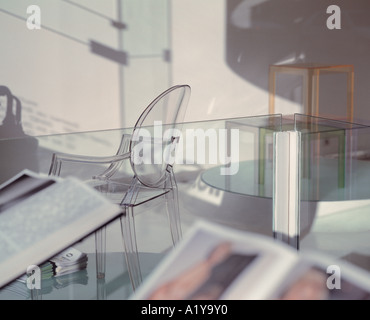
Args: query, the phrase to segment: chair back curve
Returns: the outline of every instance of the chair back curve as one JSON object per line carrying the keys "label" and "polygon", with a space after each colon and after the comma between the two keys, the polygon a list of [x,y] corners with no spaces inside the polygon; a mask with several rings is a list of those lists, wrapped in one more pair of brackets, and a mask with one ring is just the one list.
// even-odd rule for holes
{"label": "chair back curve", "polygon": [[163,92],[152,101],[144,110],[136,122],[130,142],[129,149],[131,155],[130,160],[131,166],[138,180],[144,185],[151,187],[158,187],[163,183],[169,163],[168,162],[168,153],[173,152],[178,141],[179,137],[174,137],[173,133],[180,132],[185,115],[191,92],[190,85],[176,85]]}

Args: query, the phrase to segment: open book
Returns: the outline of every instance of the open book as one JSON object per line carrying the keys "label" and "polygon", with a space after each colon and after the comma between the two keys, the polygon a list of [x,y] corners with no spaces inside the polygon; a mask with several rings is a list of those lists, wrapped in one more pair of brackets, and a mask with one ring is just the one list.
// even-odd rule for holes
{"label": "open book", "polygon": [[35,173],[28,170],[24,170],[0,186],[0,288],[24,274],[29,266],[39,266],[47,260],[55,256],[117,217],[122,214],[122,209],[111,202],[101,194],[78,179],[70,177],[64,179]]}
{"label": "open book", "polygon": [[254,234],[233,229],[216,224],[200,221],[190,229],[181,243],[161,262],[157,268],[143,283],[132,296],[131,299],[175,300],[206,299],[231,299],[235,300],[246,299],[282,299],[286,300],[299,299],[305,300],[334,299],[370,299],[370,274],[363,269],[340,260],[334,260],[329,257],[310,252],[300,253],[286,244],[263,235]]}

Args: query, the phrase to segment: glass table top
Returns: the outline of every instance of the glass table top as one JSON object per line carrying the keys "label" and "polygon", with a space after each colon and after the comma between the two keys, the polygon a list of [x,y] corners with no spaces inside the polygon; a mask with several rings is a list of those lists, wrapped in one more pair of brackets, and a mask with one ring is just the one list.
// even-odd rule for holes
{"label": "glass table top", "polygon": [[[314,184],[312,180],[308,178],[301,178],[301,200],[306,201],[332,201],[363,200],[370,199],[370,188],[368,188],[368,178],[370,174],[370,161],[357,161],[357,167],[350,182],[343,187],[338,186],[337,177],[337,159],[321,159],[319,163],[314,167],[319,171],[319,182]],[[266,161],[265,172],[265,178],[262,184],[255,178],[258,173],[258,160],[244,161],[239,163],[239,170],[237,174],[228,176],[220,175],[220,167],[213,167],[203,172],[201,176],[202,181],[211,187],[225,191],[235,193],[242,195],[259,197],[272,198],[273,190],[273,180],[272,176],[273,170],[272,165],[272,161]]]}

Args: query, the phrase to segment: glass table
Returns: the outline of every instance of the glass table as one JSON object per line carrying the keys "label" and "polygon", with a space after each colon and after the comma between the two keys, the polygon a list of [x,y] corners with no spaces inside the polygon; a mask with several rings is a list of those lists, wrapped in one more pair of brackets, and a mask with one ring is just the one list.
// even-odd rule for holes
{"label": "glass table", "polygon": [[[349,224],[356,225],[356,230],[366,231],[368,226],[368,217],[367,212],[370,207],[370,190],[367,186],[367,178],[370,172],[370,164],[367,157],[368,149],[367,143],[370,131],[368,126],[306,115],[297,114],[280,118],[276,115],[256,120],[250,118],[230,121],[228,127],[239,127],[241,131],[250,132],[255,135],[254,153],[259,155],[256,159],[239,162],[239,174],[226,176],[220,174],[219,168],[212,168],[202,173],[201,178],[206,185],[229,193],[243,195],[249,199],[248,206],[258,208],[262,220],[265,214],[258,204],[264,201],[266,210],[273,213],[273,223],[272,228],[275,233],[278,228],[283,228],[286,235],[289,227],[297,239],[293,240],[283,237],[285,242],[290,243],[295,247],[299,248],[300,242],[308,234],[312,237],[315,230],[321,230],[320,224],[324,223],[327,227],[329,222],[322,222],[332,220],[332,228],[328,227],[330,231],[339,231],[342,227],[336,218],[335,212],[346,211],[348,216]],[[299,133],[299,143],[296,147],[293,156],[299,156],[299,172],[297,172],[297,180],[292,186],[285,182],[292,179],[293,174],[290,170],[292,154],[285,153],[280,160],[280,167],[275,164],[277,149],[275,141],[277,135],[283,132],[292,132]],[[292,205],[297,207],[290,217],[288,212]],[[289,194],[284,194],[280,191],[285,184]],[[282,222],[277,220],[278,214],[283,217]],[[355,208],[352,214],[346,208]],[[286,149],[290,146],[279,146]],[[287,172],[283,173],[284,165]],[[362,211],[355,213],[356,209]],[[295,227],[291,227],[294,221]]]}
{"label": "glass table", "polygon": [[[247,231],[273,236],[274,133],[297,129],[302,133],[302,179],[300,203],[300,250],[318,250],[355,263],[370,270],[370,201],[370,189],[365,185],[369,175],[369,128],[364,126],[318,119],[308,122],[303,115],[286,116],[278,115],[263,116],[184,123],[174,169],[179,189],[180,210],[184,235],[197,219],[209,220]],[[39,136],[15,139],[0,140],[0,183],[25,168],[48,174],[54,151],[99,156],[114,155],[123,133],[131,133],[132,128]],[[42,294],[42,299],[127,299],[132,293],[123,254],[123,248],[118,221],[113,221],[107,227],[107,264],[105,281],[99,283],[95,273],[94,240],[91,235],[75,245],[89,255],[89,261],[87,271],[68,277],[59,283],[55,282]],[[155,206],[149,206],[136,217],[139,255],[144,275],[146,277],[172,248],[165,217],[160,214]],[[64,173],[84,180],[89,178],[101,167],[72,166],[64,168]],[[18,295],[2,287],[0,299],[31,299],[28,294]]]}
{"label": "glass table", "polygon": [[366,187],[366,181],[370,168],[370,163],[364,156],[367,147],[366,143],[370,130],[368,126],[310,116],[296,114],[292,116],[281,117],[280,115],[267,116],[230,120],[226,123],[228,128],[238,128],[240,136],[246,133],[253,133],[252,139],[254,146],[254,157],[250,160],[243,160],[239,158],[238,173],[233,175],[222,175],[219,167],[213,167],[202,173],[202,181],[210,186],[224,191],[251,196],[273,198],[273,134],[277,132],[292,131],[301,131],[301,157],[302,161],[301,168],[301,190],[302,200],[309,201],[337,201],[370,199],[370,189]]}

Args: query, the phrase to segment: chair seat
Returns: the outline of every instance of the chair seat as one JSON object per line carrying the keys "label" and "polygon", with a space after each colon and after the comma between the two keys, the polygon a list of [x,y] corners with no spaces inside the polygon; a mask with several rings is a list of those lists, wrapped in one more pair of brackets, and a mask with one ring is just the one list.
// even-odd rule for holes
{"label": "chair seat", "polygon": [[129,197],[125,196],[123,199],[123,195],[127,195],[131,185],[130,181],[124,180],[115,180],[111,179],[107,181],[103,180],[93,179],[86,182],[95,189],[102,193],[108,198],[115,203],[119,204],[123,206],[134,207],[141,204],[159,197],[163,196],[171,190],[170,188],[150,188],[143,185],[139,185],[137,191],[137,196],[132,199],[133,200],[128,200]]}

